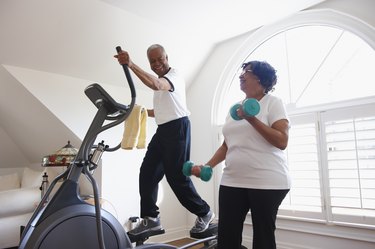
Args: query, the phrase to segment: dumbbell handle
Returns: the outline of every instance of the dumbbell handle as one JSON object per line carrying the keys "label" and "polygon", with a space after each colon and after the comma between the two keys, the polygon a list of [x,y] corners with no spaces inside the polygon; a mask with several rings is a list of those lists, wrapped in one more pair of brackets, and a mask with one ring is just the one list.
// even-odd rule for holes
{"label": "dumbbell handle", "polygon": [[[207,165],[201,166],[194,166],[194,163],[190,161],[188,161],[184,163],[183,168],[183,174],[187,176],[191,176],[192,174],[193,168],[198,169],[194,167],[199,167],[199,171],[200,171],[199,177],[204,181],[208,181],[211,179],[212,175],[212,169],[211,167]],[[194,175],[196,175],[195,173]]]}
{"label": "dumbbell handle", "polygon": [[237,109],[242,108],[243,112],[244,112],[245,116],[254,116],[258,114],[260,110],[260,106],[258,101],[256,99],[252,98],[248,98],[243,101],[242,104],[235,104],[235,105],[231,107],[230,112],[231,117],[235,120],[241,120],[242,118],[237,115]]}

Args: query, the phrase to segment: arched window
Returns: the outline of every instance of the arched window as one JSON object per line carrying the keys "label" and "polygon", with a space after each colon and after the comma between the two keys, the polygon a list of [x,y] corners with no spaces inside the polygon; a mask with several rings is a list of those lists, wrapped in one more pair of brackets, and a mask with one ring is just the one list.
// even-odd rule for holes
{"label": "arched window", "polygon": [[256,41],[250,40],[240,51],[237,58],[238,68],[234,72],[230,84],[223,85],[216,115],[216,121],[219,128],[223,123],[231,105],[245,97],[239,86],[239,78],[242,63],[253,60],[268,61],[278,72],[278,81],[272,94],[279,96],[285,101],[292,125],[287,153],[289,165],[293,180],[293,187],[281,206],[280,215],[321,220],[330,223],[360,224],[367,225],[375,225],[375,76],[373,68],[375,64],[375,40],[373,28],[352,18],[336,12],[324,10],[307,12],[298,18],[292,19],[284,24],[255,32],[251,37],[257,37]]}
{"label": "arched window", "polygon": [[[288,104],[298,108],[335,102],[358,99],[375,95],[375,89],[373,68],[375,64],[375,51],[359,37],[345,30],[328,26],[304,26],[291,29],[275,35],[266,41],[247,57],[244,61],[259,60],[266,60],[278,70],[278,82],[274,94],[280,96]],[[240,91],[238,78],[242,70],[240,67],[229,88],[230,94],[226,95],[230,102],[240,99],[244,94]]]}

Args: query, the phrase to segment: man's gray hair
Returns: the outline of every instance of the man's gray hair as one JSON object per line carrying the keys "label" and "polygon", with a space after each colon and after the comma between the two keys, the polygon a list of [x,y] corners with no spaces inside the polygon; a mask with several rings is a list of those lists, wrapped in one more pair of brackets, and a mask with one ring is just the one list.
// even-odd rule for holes
{"label": "man's gray hair", "polygon": [[154,49],[158,48],[162,49],[162,50],[165,54],[166,52],[163,46],[159,44],[154,44],[150,46],[149,47],[147,50],[147,55],[149,52],[150,51]]}

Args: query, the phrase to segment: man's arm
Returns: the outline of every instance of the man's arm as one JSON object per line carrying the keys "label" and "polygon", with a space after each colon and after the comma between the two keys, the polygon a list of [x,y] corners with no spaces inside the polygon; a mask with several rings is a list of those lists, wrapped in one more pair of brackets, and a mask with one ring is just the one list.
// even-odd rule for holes
{"label": "man's arm", "polygon": [[155,76],[149,73],[148,73],[138,66],[136,64],[132,63],[129,67],[144,84],[150,88],[154,90],[162,90],[167,91],[171,89],[171,86],[169,82],[164,78],[158,78]]}
{"label": "man's arm", "polygon": [[147,109],[148,117],[155,117],[154,113],[154,109]]}
{"label": "man's arm", "polygon": [[114,57],[118,59],[119,63],[122,65],[127,65],[144,84],[153,90],[165,90],[163,91],[171,90],[172,87],[168,81],[164,78],[159,78],[145,71],[133,62],[130,58],[129,54],[125,51],[121,51],[121,52],[114,56]]}

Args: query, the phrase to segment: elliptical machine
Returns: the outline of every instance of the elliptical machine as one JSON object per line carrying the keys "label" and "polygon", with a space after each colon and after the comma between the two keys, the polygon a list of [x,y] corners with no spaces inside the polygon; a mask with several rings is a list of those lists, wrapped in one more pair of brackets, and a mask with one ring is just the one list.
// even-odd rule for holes
{"label": "elliptical machine", "polygon": [[[55,178],[52,182],[22,233],[18,249],[124,249],[133,248],[132,243],[119,221],[108,212],[100,208],[99,201],[98,186],[90,172],[96,168],[104,151],[111,152],[120,148],[120,144],[113,148],[109,148],[103,141],[94,146],[97,136],[102,132],[124,122],[131,112],[135,104],[136,94],[133,82],[127,66],[123,65],[124,70],[131,93],[131,103],[127,106],[117,103],[100,85],[95,83],[88,86],[84,91],[87,96],[98,109],[96,114],[83,140],[76,157],[67,170]],[[81,175],[85,175],[92,185],[94,196],[94,206],[85,202],[78,194],[78,180]],[[146,244],[135,247],[139,249],[143,248],[152,249],[176,249],[177,247],[166,244],[154,243],[156,244]],[[216,239],[216,235],[189,244],[179,249],[189,248],[198,244]],[[60,179],[64,181],[53,197],[47,203],[50,193]],[[116,47],[117,52],[121,51],[121,47]],[[103,124],[108,120],[109,124]]]}

